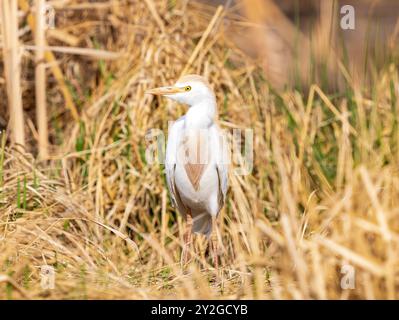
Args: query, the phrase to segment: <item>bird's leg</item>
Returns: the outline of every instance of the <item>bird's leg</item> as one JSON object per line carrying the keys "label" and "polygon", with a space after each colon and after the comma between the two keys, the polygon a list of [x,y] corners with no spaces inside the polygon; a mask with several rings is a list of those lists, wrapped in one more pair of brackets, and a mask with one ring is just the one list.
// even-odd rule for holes
{"label": "bird's leg", "polygon": [[216,270],[218,271],[219,266],[218,251],[218,243],[217,228],[216,217],[212,217],[212,230],[210,242],[211,242],[211,249],[213,261],[213,265]]}
{"label": "bird's leg", "polygon": [[191,211],[189,211],[186,216],[186,229],[185,233],[183,237],[184,242],[183,251],[182,249],[181,264],[183,268],[188,262],[191,256],[190,253],[192,237],[192,228],[193,222],[191,214]]}

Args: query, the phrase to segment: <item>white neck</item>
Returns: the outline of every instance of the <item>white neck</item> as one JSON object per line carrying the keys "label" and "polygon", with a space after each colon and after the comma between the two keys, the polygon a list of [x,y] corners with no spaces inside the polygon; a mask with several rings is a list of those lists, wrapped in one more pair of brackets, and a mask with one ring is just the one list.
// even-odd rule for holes
{"label": "white neck", "polygon": [[213,99],[209,98],[211,99],[206,99],[190,107],[186,114],[186,128],[198,129],[207,128],[213,124],[216,113],[216,103],[214,97]]}

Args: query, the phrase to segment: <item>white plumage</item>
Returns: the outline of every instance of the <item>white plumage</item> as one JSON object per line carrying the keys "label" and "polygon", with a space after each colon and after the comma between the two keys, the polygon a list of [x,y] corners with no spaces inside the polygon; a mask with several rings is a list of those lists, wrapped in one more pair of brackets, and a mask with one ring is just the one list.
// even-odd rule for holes
{"label": "white plumage", "polygon": [[202,145],[209,145],[209,150],[203,150],[202,156],[209,151],[209,158],[205,156],[207,162],[199,181],[199,185],[197,189],[193,186],[185,169],[185,163],[190,160],[185,158],[183,154],[179,162],[179,147],[184,148],[182,141],[188,135],[187,125],[185,115],[175,122],[170,131],[167,145],[165,166],[168,185],[174,203],[181,213],[187,215],[187,210],[191,210],[191,214],[193,219],[193,232],[202,233],[210,237],[212,217],[216,217],[223,205],[227,189],[227,164],[223,163],[223,160],[218,151],[224,148],[220,145],[223,141],[219,130],[214,123],[201,134],[203,134]]}
{"label": "white plumage", "polygon": [[[183,264],[188,258],[188,247],[191,242],[191,231],[204,234],[210,237],[212,232],[216,232],[214,224],[218,215],[225,201],[228,181],[228,156],[226,139],[215,122],[216,112],[216,101],[214,93],[204,78],[196,75],[188,75],[180,79],[174,86],[157,88],[147,91],[149,93],[162,95],[190,106],[186,114],[175,122],[169,131],[165,162],[167,183],[174,205],[185,218],[188,225],[182,259]],[[215,265],[217,266],[216,248],[217,240],[216,235],[212,239]]]}

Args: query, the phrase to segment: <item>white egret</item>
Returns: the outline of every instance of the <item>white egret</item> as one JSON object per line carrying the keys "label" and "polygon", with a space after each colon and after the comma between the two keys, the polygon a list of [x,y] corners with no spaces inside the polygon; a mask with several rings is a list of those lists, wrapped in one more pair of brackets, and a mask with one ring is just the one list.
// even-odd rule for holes
{"label": "white egret", "polygon": [[184,235],[184,245],[181,260],[183,266],[187,263],[190,257],[189,252],[192,240],[192,232],[204,234],[210,239],[211,249],[213,256],[214,267],[218,269],[218,244],[216,219],[225,202],[228,179],[227,145],[215,120],[217,109],[215,94],[205,79],[197,75],[185,75],[172,86],[163,87],[147,90],[148,94],[161,95],[189,106],[187,113],[176,121],[170,129],[167,145],[165,164],[167,182],[173,204],[184,217],[186,221],[186,231]]}

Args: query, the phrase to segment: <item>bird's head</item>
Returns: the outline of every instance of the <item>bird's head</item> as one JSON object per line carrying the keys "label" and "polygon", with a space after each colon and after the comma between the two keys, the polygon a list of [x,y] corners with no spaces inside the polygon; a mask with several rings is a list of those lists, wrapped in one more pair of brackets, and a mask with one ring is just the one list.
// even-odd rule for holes
{"label": "bird's head", "polygon": [[182,103],[186,104],[190,106],[200,103],[207,100],[215,100],[214,92],[204,77],[197,75],[186,75],[179,79],[174,85],[170,86],[161,87],[152,89],[146,91],[146,93],[157,95],[161,95],[176,101]]}

